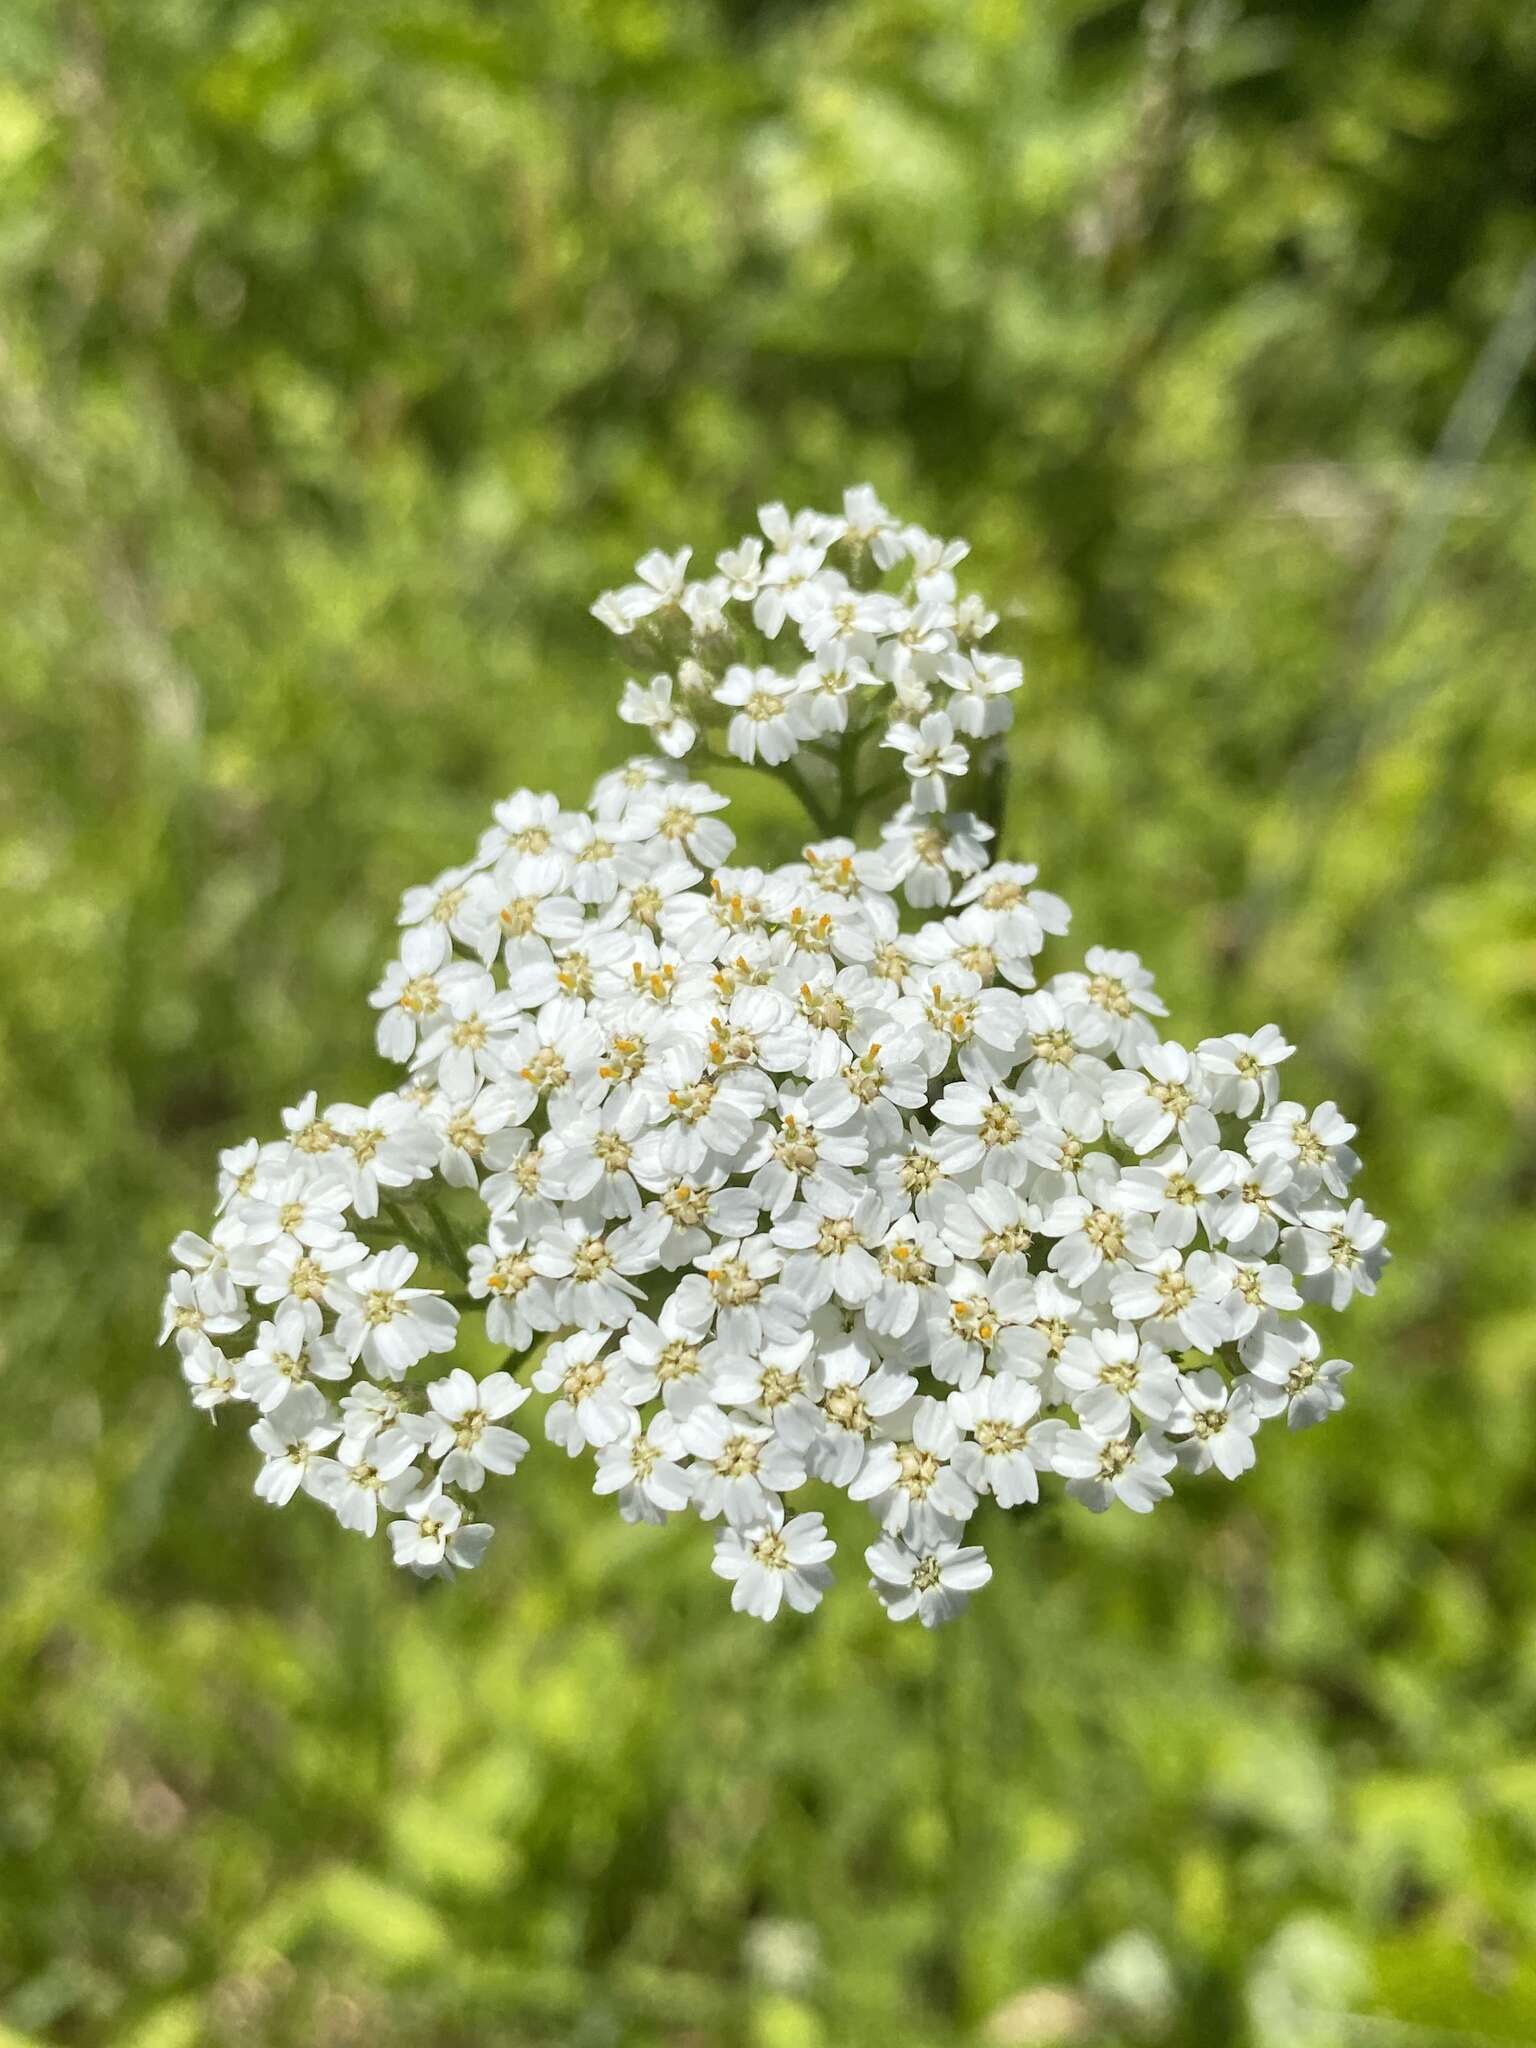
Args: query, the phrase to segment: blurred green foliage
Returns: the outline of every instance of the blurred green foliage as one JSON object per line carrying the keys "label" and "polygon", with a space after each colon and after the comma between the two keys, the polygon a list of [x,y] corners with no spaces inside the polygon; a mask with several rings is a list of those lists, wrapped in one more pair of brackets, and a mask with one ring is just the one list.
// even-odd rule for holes
{"label": "blurred green foliage", "polygon": [[[1536,688],[1536,392],[1521,371],[1536,320],[1536,14],[1524,0],[521,0],[9,0],[0,30],[0,1131],[0,1378],[7,1444],[0,1486],[0,2042],[80,2048],[498,2048],[785,2048],[1078,2042],[1431,2047],[1536,2037],[1536,1305]],[[1270,1454],[1251,1481],[1190,1486],[1149,1524],[1063,1512],[997,1533],[998,1578],[965,1624],[931,1640],[893,1631],[853,1584],[809,1625],[732,1622],[697,1529],[625,1530],[555,1458],[532,1458],[487,1567],[454,1590],[414,1585],[303,1506],[279,1518],[254,1502],[242,1432],[195,1423],[152,1336],[166,1240],[206,1211],[212,1155],[315,1082],[333,1097],[372,1085],[364,1002],[401,887],[461,854],[493,797],[524,781],[576,798],[625,748],[610,644],[584,608],[646,546],[733,541],[761,497],[820,503],[867,476],[901,512],[974,540],[973,570],[1027,661],[1008,846],[1074,901],[1079,938],[1142,948],[1188,1032],[1278,1021],[1301,1040],[1297,1085],[1354,1113],[1398,1262],[1363,1315],[1345,1417]],[[736,823],[781,857],[796,827],[770,800]]]}

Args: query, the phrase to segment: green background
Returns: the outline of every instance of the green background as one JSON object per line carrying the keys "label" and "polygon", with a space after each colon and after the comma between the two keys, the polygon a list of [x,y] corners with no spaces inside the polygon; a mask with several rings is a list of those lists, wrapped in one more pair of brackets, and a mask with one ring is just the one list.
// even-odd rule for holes
{"label": "green background", "polygon": [[[1155,2041],[1281,2048],[1536,2041],[1536,1306],[1536,683],[1536,266],[1536,13],[1523,1],[742,0],[10,1],[0,18],[0,1603],[0,2042],[86,2047],[835,2048]],[[454,1589],[417,1586],[316,1512],[260,1507],[243,1432],[193,1418],[154,1332],[166,1241],[207,1213],[213,1155],[315,1083],[332,1098],[376,1085],[364,996],[387,949],[397,893],[469,848],[492,799],[525,782],[576,800],[632,738],[612,717],[622,666],[584,607],[647,546],[733,542],[763,497],[824,505],[864,478],[905,515],[974,541],[970,570],[1025,660],[1008,846],[1073,901],[1077,942],[1136,946],[1157,966],[1181,1036],[1278,1020],[1303,1047],[1286,1078],[1360,1120],[1369,1206],[1390,1218],[1397,1263],[1357,1318],[1349,1409],[1309,1438],[1274,1433],[1252,1479],[1191,1483],[1151,1521],[1060,1512],[988,1529],[998,1574],[966,1624],[931,1638],[887,1626],[845,1548],[843,1587],[812,1622],[733,1623],[698,1529],[626,1530],[556,1455],[529,1459],[486,1567]],[[772,792],[736,825],[776,858],[796,843]]]}

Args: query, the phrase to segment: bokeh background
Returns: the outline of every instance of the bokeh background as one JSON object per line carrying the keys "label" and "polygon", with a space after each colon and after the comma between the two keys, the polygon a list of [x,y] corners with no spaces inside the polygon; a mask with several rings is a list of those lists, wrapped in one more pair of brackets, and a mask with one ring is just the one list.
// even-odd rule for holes
{"label": "bokeh background", "polygon": [[[0,16],[0,1699],[0,2040],[6,2048],[628,2048],[1020,2048],[1069,2043],[1425,2048],[1536,2039],[1536,1029],[1536,387],[1536,12],[1521,0],[520,0],[10,0]],[[611,716],[622,669],[585,606],[647,546],[732,542],[764,497],[823,504],[864,478],[908,517],[973,538],[972,570],[1026,661],[1008,845],[1074,901],[1079,939],[1141,948],[1188,1034],[1278,1020],[1304,1047],[1287,1076],[1359,1118],[1371,1205],[1391,1219],[1397,1262],[1357,1327],[1351,1407],[1322,1433],[1271,1445],[1254,1478],[1189,1485],[1151,1521],[1065,1513],[994,1531],[998,1576],[965,1625],[931,1639],[890,1629],[852,1571],[813,1623],[733,1624],[698,1529],[625,1530],[557,1457],[530,1458],[486,1568],[453,1589],[416,1586],[315,1512],[260,1507],[242,1432],[195,1420],[153,1335],[166,1240],[207,1211],[212,1156],[315,1083],[332,1098],[374,1086],[366,995],[402,888],[462,854],[495,796],[526,782],[577,800],[631,738]],[[780,857],[797,829],[768,795],[737,826]]]}

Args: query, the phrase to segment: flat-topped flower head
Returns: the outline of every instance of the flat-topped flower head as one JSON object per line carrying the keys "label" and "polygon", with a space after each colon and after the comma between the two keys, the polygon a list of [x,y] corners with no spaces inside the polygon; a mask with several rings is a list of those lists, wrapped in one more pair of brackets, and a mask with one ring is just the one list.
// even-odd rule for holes
{"label": "flat-topped flower head", "polygon": [[[1349,1364],[1313,1325],[1376,1290],[1386,1267],[1385,1227],[1354,1195],[1356,1129],[1331,1100],[1312,1109],[1280,1088],[1294,1048],[1279,1025],[1180,1040],[1139,954],[1118,946],[1059,956],[1071,912],[1026,859],[996,859],[1004,744],[1028,765],[1023,666],[987,645],[999,611],[956,580],[967,544],[904,522],[861,485],[833,513],[764,503],[757,532],[716,551],[652,550],[593,610],[622,644],[619,720],[653,749],[603,773],[584,807],[529,789],[506,796],[460,860],[403,892],[387,964],[367,997],[386,1073],[365,1103],[306,1096],[219,1158],[211,1226],[177,1236],[160,1329],[199,1413],[245,1420],[262,1502],[321,1506],[420,1578],[446,1579],[481,1562],[505,1488],[539,1439],[586,1465],[592,1491],[637,1525],[688,1515],[715,1526],[701,1549],[739,1612],[767,1622],[816,1609],[833,1577],[826,1490],[863,1505],[876,1527],[864,1561],[884,1612],[931,1627],[959,1613],[992,1575],[980,1537],[1054,1493],[1093,1512],[1150,1513],[1177,1485],[1242,1482],[1269,1422],[1304,1430],[1339,1411]],[[806,814],[776,867],[738,848],[715,767],[767,771],[775,803]]]}

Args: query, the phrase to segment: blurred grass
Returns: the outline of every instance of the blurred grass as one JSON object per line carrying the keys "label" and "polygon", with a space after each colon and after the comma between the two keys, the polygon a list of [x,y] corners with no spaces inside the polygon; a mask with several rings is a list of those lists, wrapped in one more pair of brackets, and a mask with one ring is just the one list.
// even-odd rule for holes
{"label": "blurred grass", "polygon": [[[1536,394],[1516,355],[1473,434],[1437,442],[1499,367],[1536,242],[1536,16],[1518,0],[1135,6],[1093,0],[529,1],[12,3],[0,27],[0,1069],[0,1380],[8,1445],[0,1485],[0,2042],[77,2048],[379,2043],[385,2048],[1251,2042],[1258,2048],[1536,2041],[1536,1492],[1536,1003]],[[1346,1416],[1272,1453],[1242,1487],[1191,1486],[1151,1524],[1053,1515],[997,1536],[998,1579],[966,1627],[914,1641],[847,1584],[811,1626],[733,1626],[695,1530],[626,1531],[547,1458],[530,1461],[490,1563],[452,1593],[407,1584],[317,1516],[258,1509],[241,1434],[196,1426],[151,1342],[165,1241],[205,1211],[212,1154],[314,1083],[338,1096],[372,1085],[364,1005],[400,887],[459,855],[494,797],[522,781],[575,797],[624,749],[611,647],[584,607],[645,546],[734,540],[761,496],[822,503],[866,476],[903,512],[974,540],[973,569],[1028,663],[1009,846],[1072,898],[1080,938],[1141,947],[1188,1031],[1279,1021],[1303,1043],[1296,1083],[1361,1119],[1370,1205],[1391,1219],[1398,1263],[1359,1328]],[[770,804],[737,823],[782,855],[796,827]]]}

